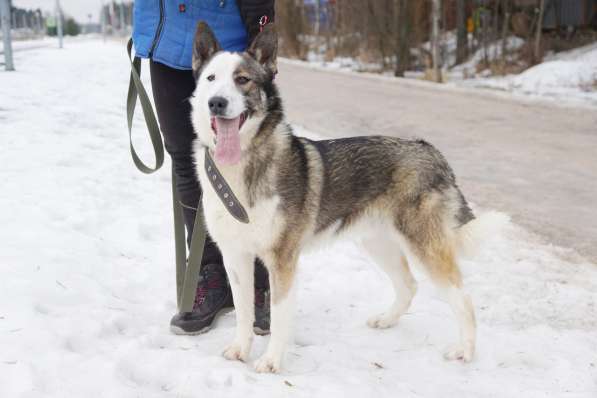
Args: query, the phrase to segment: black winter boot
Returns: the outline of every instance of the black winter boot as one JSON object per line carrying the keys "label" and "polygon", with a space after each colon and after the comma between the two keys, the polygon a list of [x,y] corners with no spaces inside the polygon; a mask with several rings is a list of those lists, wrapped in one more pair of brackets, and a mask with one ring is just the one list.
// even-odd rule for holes
{"label": "black winter boot", "polygon": [[255,288],[255,312],[254,333],[258,335],[268,335],[270,332],[270,293],[269,288]]}
{"label": "black winter boot", "polygon": [[255,262],[254,281],[255,279],[255,312],[254,333],[258,335],[266,335],[270,333],[270,298],[269,275],[262,261],[256,257]]}
{"label": "black winter boot", "polygon": [[194,306],[192,312],[179,313],[174,316],[170,323],[172,332],[176,334],[187,335],[192,335],[204,333],[209,331],[216,320],[219,316],[233,309],[233,301],[231,291],[227,281],[226,274],[224,268],[221,264],[206,264],[201,267],[199,283],[198,284]]}

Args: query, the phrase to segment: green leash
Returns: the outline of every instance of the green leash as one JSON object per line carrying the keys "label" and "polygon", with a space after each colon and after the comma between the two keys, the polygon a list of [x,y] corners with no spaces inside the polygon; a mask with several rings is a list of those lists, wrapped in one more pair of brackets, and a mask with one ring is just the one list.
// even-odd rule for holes
{"label": "green leash", "polygon": [[[130,149],[134,164],[143,173],[150,174],[160,169],[164,160],[164,148],[161,135],[155,114],[148,95],[141,81],[141,59],[137,57],[131,58],[133,42],[131,37],[127,45],[128,58],[131,64],[131,70],[127,101],[127,118],[129,134]],[[172,166],[172,190],[174,225],[176,264],[177,305],[180,312],[191,312],[193,308],[206,235],[204,219],[202,208],[198,205],[188,260],[186,251],[185,230],[182,207],[176,189],[176,177]],[[155,167],[150,167],[143,163],[134,148],[132,141],[132,127],[137,98],[140,102],[148,132],[154,151],[156,162]]]}

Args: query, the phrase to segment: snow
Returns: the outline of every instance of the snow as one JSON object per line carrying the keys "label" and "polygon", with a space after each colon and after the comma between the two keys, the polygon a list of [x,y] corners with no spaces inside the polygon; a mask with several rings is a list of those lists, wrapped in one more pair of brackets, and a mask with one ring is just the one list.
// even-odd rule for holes
{"label": "snow", "polygon": [[[468,365],[443,361],[441,351],[457,338],[456,324],[446,304],[441,301],[425,276],[418,273],[419,294],[397,327],[381,331],[367,328],[364,321],[391,301],[391,286],[352,241],[301,257],[294,345],[290,347],[281,375],[260,375],[246,364],[226,361],[219,353],[233,337],[234,314],[223,317],[215,330],[202,336],[184,337],[170,335],[167,323],[176,310],[169,174],[168,165],[154,176],[143,175],[134,168],[128,152],[124,104],[128,78],[124,42],[66,41],[66,49],[41,48],[15,53],[16,73],[0,72],[1,189],[0,194],[0,354],[0,397],[249,397],[253,396],[344,397],[595,397],[597,393],[597,267],[578,258],[570,250],[549,246],[512,223],[474,258],[462,263],[465,285],[474,300],[478,324],[478,357]],[[149,147],[138,117],[135,139],[150,163]],[[256,337],[252,360],[264,351],[268,337]]]}
{"label": "snow", "polygon": [[466,86],[490,88],[537,97],[548,98],[559,101],[565,100],[592,105],[597,105],[597,43],[546,57],[544,62],[528,69],[520,74],[501,77],[474,79],[463,81],[459,84]]}
{"label": "snow", "polygon": [[[484,61],[485,53],[485,49],[481,46],[467,61],[461,64],[457,65],[450,69],[449,74],[451,80],[459,80],[464,78],[467,76],[475,76],[477,73],[477,65]],[[487,53],[489,61],[494,61],[502,56],[502,40],[496,40],[488,44],[487,49]],[[506,43],[507,55],[521,48],[525,42],[524,40],[515,36],[511,36],[507,38]],[[452,52],[449,54],[452,61],[449,65],[454,65],[456,57],[456,48],[454,45]],[[486,73],[490,71],[486,70],[483,72]],[[512,57],[510,54],[510,60]]]}

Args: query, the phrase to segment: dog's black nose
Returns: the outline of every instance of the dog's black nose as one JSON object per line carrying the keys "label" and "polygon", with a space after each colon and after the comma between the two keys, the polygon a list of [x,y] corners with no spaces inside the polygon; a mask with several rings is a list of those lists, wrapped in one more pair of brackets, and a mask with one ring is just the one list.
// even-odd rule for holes
{"label": "dog's black nose", "polygon": [[228,100],[222,97],[217,96],[219,97],[213,97],[208,101],[208,105],[212,115],[224,115],[228,104]]}

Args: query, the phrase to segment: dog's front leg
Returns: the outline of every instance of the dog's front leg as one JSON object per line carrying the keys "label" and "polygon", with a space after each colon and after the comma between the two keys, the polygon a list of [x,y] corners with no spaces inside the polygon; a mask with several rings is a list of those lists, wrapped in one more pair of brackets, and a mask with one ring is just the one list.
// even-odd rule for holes
{"label": "dog's front leg", "polygon": [[279,262],[272,266],[268,266],[271,295],[271,324],[270,328],[271,332],[270,340],[266,352],[254,364],[256,371],[261,373],[268,372],[275,373],[280,370],[287,343],[290,338],[295,305],[294,290],[293,288],[296,265],[296,258],[278,267]]}
{"label": "dog's front leg", "polygon": [[230,360],[239,360],[245,362],[248,358],[250,353],[253,337],[254,309],[254,266],[253,264],[255,256],[250,254],[222,248],[223,257],[225,268],[227,273],[233,296],[236,316],[236,332],[234,341],[223,352],[224,357]]}

